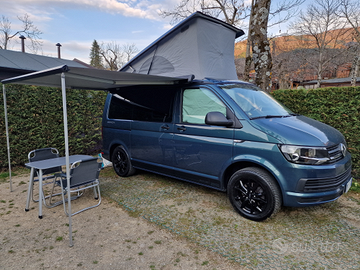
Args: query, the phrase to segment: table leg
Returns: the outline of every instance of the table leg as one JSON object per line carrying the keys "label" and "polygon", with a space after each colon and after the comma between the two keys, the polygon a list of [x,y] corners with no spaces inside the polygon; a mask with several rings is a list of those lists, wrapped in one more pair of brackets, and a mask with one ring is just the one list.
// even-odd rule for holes
{"label": "table leg", "polygon": [[43,173],[41,169],[39,169],[39,219],[42,219],[42,210],[43,196],[42,183],[43,177]]}
{"label": "table leg", "polygon": [[34,168],[31,168],[29,184],[28,188],[27,197],[26,207],[25,210],[26,212],[29,211],[29,206],[32,195],[33,184],[34,180]]}

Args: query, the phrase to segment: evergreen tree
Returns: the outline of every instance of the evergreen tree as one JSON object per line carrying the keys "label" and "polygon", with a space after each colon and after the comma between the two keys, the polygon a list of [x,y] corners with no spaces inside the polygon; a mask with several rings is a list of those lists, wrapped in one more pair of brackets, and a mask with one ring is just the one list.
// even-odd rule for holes
{"label": "evergreen tree", "polygon": [[102,62],[101,50],[99,45],[95,39],[92,44],[91,50],[90,53],[90,65],[96,68],[100,69],[104,69]]}

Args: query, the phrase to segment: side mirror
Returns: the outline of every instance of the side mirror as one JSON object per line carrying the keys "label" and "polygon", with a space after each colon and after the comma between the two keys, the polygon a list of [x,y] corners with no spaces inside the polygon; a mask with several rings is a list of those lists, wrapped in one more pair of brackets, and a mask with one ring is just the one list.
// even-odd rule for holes
{"label": "side mirror", "polygon": [[208,112],[205,118],[205,122],[207,125],[224,126],[228,127],[233,125],[233,121],[228,119],[220,112]]}

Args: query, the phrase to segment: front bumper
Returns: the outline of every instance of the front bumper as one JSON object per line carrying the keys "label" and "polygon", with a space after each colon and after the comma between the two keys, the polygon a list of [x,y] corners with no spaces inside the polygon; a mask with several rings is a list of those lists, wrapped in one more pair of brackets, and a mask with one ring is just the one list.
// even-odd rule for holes
{"label": "front bumper", "polygon": [[[298,184],[298,188],[297,192],[286,192],[287,200],[287,206],[298,207],[308,206],[320,204],[329,202],[333,201],[337,199],[343,194],[347,192],[351,186],[352,180],[351,171],[351,167],[343,174],[332,179],[301,179]],[[299,191],[302,189],[302,192]]]}

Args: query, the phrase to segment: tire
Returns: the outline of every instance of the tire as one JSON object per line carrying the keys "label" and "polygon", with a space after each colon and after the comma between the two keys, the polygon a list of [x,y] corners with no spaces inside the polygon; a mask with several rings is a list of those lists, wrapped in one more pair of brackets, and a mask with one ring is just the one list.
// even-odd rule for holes
{"label": "tire", "polygon": [[231,177],[228,183],[227,189],[227,193],[230,201],[235,210],[242,216],[253,221],[262,221],[277,213],[281,209],[282,199],[281,192],[274,178],[267,172],[261,168],[249,167],[236,171]]}
{"label": "tire", "polygon": [[133,175],[135,173],[135,169],[132,166],[131,161],[128,154],[124,148],[123,146],[117,146],[113,152],[112,155],[112,162],[114,170],[120,177],[125,177]]}

